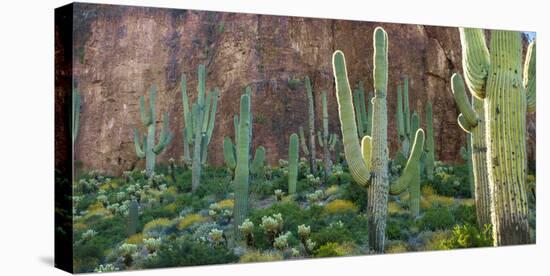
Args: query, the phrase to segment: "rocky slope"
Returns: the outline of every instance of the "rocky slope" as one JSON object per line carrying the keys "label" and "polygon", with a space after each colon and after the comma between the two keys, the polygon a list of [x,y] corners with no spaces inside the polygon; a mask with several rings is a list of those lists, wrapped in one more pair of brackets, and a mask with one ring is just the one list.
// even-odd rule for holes
{"label": "rocky slope", "polygon": [[[316,102],[317,126],[321,126],[321,90],[328,90],[329,96],[330,130],[339,133],[339,125],[330,57],[335,49],[342,49],[347,57],[350,82],[353,86],[363,79],[366,92],[372,88],[372,33],[375,26],[382,25],[389,35],[389,71],[388,98],[390,151],[392,156],[397,147],[395,123],[396,85],[402,75],[410,76],[410,105],[423,118],[423,106],[428,101],[433,102],[436,149],[436,159],[462,162],[458,151],[465,142],[465,134],[456,124],[457,110],[452,98],[449,81],[452,72],[461,72],[461,56],[458,32],[456,28],[273,16],[261,15],[77,4],[75,9],[74,66],[74,84],[82,94],[81,127],[76,147],[76,157],[85,169],[96,168],[114,174],[142,165],[135,155],[133,141],[133,127],[140,127],[138,99],[153,83],[158,87],[157,112],[169,112],[171,128],[175,135],[174,140],[159,158],[160,163],[172,157],[178,159],[182,154],[182,100],[180,92],[180,75],[187,74],[190,97],[195,98],[196,73],[199,63],[207,64],[207,88],[219,87],[221,93],[209,158],[212,164],[223,164],[222,147],[223,136],[233,136],[233,114],[238,112],[239,96],[248,84],[253,88],[252,107],[255,119],[253,144],[266,146],[268,160],[273,163],[287,155],[289,135],[307,122],[306,95],[302,84],[295,87],[289,84],[289,79],[311,76]],[[534,151],[535,120],[532,114],[529,120],[530,152]]]}

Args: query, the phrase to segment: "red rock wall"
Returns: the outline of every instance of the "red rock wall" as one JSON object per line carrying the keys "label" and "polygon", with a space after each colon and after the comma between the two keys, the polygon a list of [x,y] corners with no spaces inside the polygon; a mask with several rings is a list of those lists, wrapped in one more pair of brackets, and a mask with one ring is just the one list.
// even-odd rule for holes
{"label": "red rock wall", "polygon": [[[331,132],[340,132],[330,55],[337,49],[343,50],[347,58],[350,83],[354,85],[363,79],[366,92],[372,88],[372,31],[379,25],[386,29],[389,39],[389,60],[388,107],[390,151],[392,156],[397,147],[395,123],[396,85],[400,77],[405,74],[410,77],[410,106],[424,119],[423,105],[429,100],[433,102],[436,159],[462,162],[458,151],[465,142],[465,135],[456,124],[457,110],[450,90],[449,79],[453,72],[461,72],[461,57],[459,37],[457,28],[274,16],[80,4],[76,4],[75,14],[74,67],[74,83],[82,95],[81,126],[76,148],[76,160],[80,161],[84,169],[100,169],[113,174],[143,166],[135,155],[133,141],[133,127],[140,127],[138,98],[154,83],[158,88],[157,105],[158,119],[162,112],[169,112],[171,129],[176,136],[165,152],[157,158],[160,163],[172,157],[179,159],[183,151],[181,130],[183,125],[180,77],[183,72],[187,75],[189,95],[193,101],[196,93],[196,72],[199,64],[204,63],[207,67],[207,89],[217,87],[221,90],[215,127],[209,153],[210,163],[223,164],[222,145],[223,137],[234,135],[232,116],[238,112],[239,98],[245,86],[249,85],[253,88],[252,104],[254,127],[253,144],[266,146],[268,160],[272,163],[287,156],[289,135],[307,122],[306,97],[303,84],[292,90],[287,83],[289,79],[310,76],[313,83],[317,116],[316,125],[321,128],[321,91],[327,89]],[[530,116],[529,127],[532,138],[535,132],[534,116]],[[530,142],[530,151],[534,151],[534,143]]]}

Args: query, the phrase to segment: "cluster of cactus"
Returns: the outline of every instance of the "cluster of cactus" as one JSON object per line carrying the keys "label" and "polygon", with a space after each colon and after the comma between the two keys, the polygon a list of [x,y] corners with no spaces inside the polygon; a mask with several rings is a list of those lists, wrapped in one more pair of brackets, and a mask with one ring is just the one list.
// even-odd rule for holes
{"label": "cluster of cactus", "polygon": [[153,174],[156,162],[156,156],[162,152],[171,141],[173,136],[169,129],[169,117],[167,113],[163,113],[163,121],[158,143],[155,144],[156,134],[156,109],[155,105],[156,99],[156,86],[153,85],[150,90],[149,99],[149,106],[146,105],[144,96],[140,96],[140,113],[142,122],[148,133],[141,138],[137,128],[134,129],[134,141],[136,153],[139,159],[145,158],[146,166],[146,174],[148,177]]}
{"label": "cluster of cactus", "polygon": [[74,144],[78,135],[79,125],[80,110],[80,106],[81,100],[80,95],[76,89],[73,89],[72,94],[72,143]]}
{"label": "cluster of cactus", "polygon": [[192,171],[192,191],[196,190],[200,183],[202,166],[206,164],[209,143],[210,143],[214,129],[219,91],[215,89],[206,94],[206,68],[202,63],[198,69],[197,101],[190,106],[189,99],[187,93],[186,76],[182,74],[181,87],[183,111],[185,126],[183,129],[183,138],[184,154],[183,159],[186,165],[191,163]]}
{"label": "cluster of cactus", "polygon": [[[424,132],[421,128],[416,131],[411,153],[401,176],[389,185],[388,164],[387,125],[387,113],[386,100],[388,69],[387,60],[388,42],[386,32],[378,26],[374,32],[374,70],[373,74],[374,86],[374,96],[372,102],[372,114],[371,136],[364,136],[360,146],[351,91],[348,79],[344,54],[338,50],[333,55],[333,68],[336,86],[338,105],[345,155],[352,175],[356,183],[368,187],[368,197],[367,214],[369,225],[369,247],[376,252],[384,252],[388,196],[389,192],[400,193],[413,183],[419,171],[419,160],[422,154],[424,141]],[[411,193],[415,192],[416,188],[411,188]]]}
{"label": "cluster of cactus", "polygon": [[323,131],[315,131],[315,113],[313,93],[310,79],[306,75],[305,80],[305,84],[308,102],[308,131],[309,137],[307,140],[304,132],[303,127],[299,127],[300,142],[304,155],[308,157],[310,169],[310,173],[317,174],[316,146],[316,141],[315,136],[317,136],[317,142],[322,149],[323,147],[323,159],[324,175],[326,179],[330,174],[332,165],[331,152],[337,151],[338,137],[336,134],[330,134],[328,125],[329,121],[328,115],[327,92],[325,91],[322,92],[322,113]]}
{"label": "cluster of cactus", "polygon": [[528,205],[526,186],[526,118],[527,112],[534,111],[536,106],[536,65],[536,47],[534,41],[529,45],[524,66],[522,60],[522,41],[520,32],[496,30],[491,31],[490,50],[487,46],[484,31],[480,29],[460,28],[463,68],[466,83],[473,97],[472,104],[468,101],[461,75],[453,74],[451,81],[455,100],[461,113],[458,118],[460,126],[471,135],[472,149],[472,161],[474,170],[476,205],[478,216],[486,220],[489,215],[493,231],[493,238],[495,246],[502,245],[524,244],[529,242]]}

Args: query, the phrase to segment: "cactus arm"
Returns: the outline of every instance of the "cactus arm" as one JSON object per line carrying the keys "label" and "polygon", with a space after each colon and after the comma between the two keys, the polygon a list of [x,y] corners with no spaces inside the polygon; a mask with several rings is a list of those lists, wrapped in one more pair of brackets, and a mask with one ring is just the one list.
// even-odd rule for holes
{"label": "cactus arm", "polygon": [[299,129],[299,137],[301,146],[303,151],[305,155],[309,155],[309,151],[307,145],[304,133],[303,127],[300,126]]}
{"label": "cactus arm", "polygon": [[423,129],[418,129],[416,132],[413,148],[409,157],[406,165],[401,176],[397,180],[390,184],[389,194],[394,195],[398,195],[405,191],[412,181],[420,181],[416,178],[420,175],[418,175],[420,159],[422,155],[425,136]]}
{"label": "cactus arm", "polygon": [[404,120],[403,109],[402,90],[402,86],[399,84],[397,87],[397,113],[396,111],[397,130],[399,141],[402,141],[405,137],[405,131]]}
{"label": "cactus arm", "polygon": [[257,175],[261,173],[263,169],[265,160],[265,148],[262,146],[257,147],[255,153],[252,163],[251,168],[251,172],[255,175]]}
{"label": "cactus arm", "polygon": [[239,120],[239,116],[235,114],[233,118],[234,128],[235,133],[234,135],[235,143],[239,142],[238,141],[238,128]]}
{"label": "cactus arm", "polygon": [[473,109],[468,99],[465,91],[464,82],[460,74],[455,73],[451,78],[452,90],[455,101],[459,109],[462,114],[462,120],[465,122],[464,126],[470,126],[474,127],[478,125],[478,120],[477,115]]}
{"label": "cactus arm", "polygon": [[462,44],[463,68],[467,85],[474,96],[480,99],[485,98],[485,90],[490,62],[490,55],[485,40],[485,36],[482,29],[466,28],[459,28],[461,43]]}
{"label": "cactus arm", "polygon": [[360,116],[362,124],[363,134],[361,135],[366,135],[367,129],[368,120],[367,119],[367,113],[365,97],[364,85],[363,81],[359,81],[359,98]]}
{"label": "cactus arm", "polygon": [[153,151],[156,155],[162,152],[165,148],[171,141],[173,136],[172,137],[172,133],[169,130],[169,117],[167,113],[163,113],[163,123],[158,143],[154,146]]}
{"label": "cactus arm", "polygon": [[363,158],[368,171],[369,170],[370,172],[371,162],[372,142],[372,138],[369,136],[364,136],[361,142],[361,151]]}
{"label": "cactus arm", "polygon": [[298,137],[294,132],[290,137],[289,149],[288,172],[288,191],[289,195],[296,194],[296,186],[298,170],[298,161],[299,157],[298,142]]}
{"label": "cactus arm", "polygon": [[190,110],[189,99],[187,93],[186,76],[182,73],[181,82],[182,103],[184,120],[185,125],[184,128],[184,132],[187,132],[185,136],[186,136],[186,140],[184,140],[184,142],[190,144],[192,141],[192,135],[190,135],[193,129],[193,125],[192,127],[193,121],[192,114]]}
{"label": "cactus arm", "polygon": [[142,145],[141,145],[139,132],[135,127],[134,129],[134,142],[136,154],[137,155],[139,159],[141,159],[145,157],[145,151]]}
{"label": "cactus arm", "polygon": [[536,107],[536,42],[534,41],[528,46],[527,54],[525,60],[523,79],[524,86],[527,94],[527,112],[531,112],[535,111]]}
{"label": "cactus arm", "polygon": [[223,144],[223,148],[224,160],[226,165],[229,169],[234,170],[236,165],[235,155],[235,151],[233,143],[229,137],[225,137],[224,140]]}
{"label": "cactus arm", "polygon": [[[404,123],[404,127],[405,133],[411,137],[412,137],[415,130],[411,128],[411,124],[410,126],[411,121],[411,117],[409,105],[408,81],[408,77],[404,75],[403,80],[404,78],[403,87],[403,95]],[[412,141],[412,139],[409,140]]]}
{"label": "cactus arm", "polygon": [[210,111],[209,120],[206,133],[206,145],[210,145],[209,144],[211,140],[215,124],[215,117],[217,110],[217,105],[219,93],[219,89],[215,89],[212,93],[212,103]]}
{"label": "cactus arm", "polygon": [[140,110],[141,122],[142,120],[143,125],[147,126],[151,124],[152,122],[151,114],[150,113],[149,109],[147,109],[145,104],[145,100],[144,96],[140,96],[139,100]]}
{"label": "cactus arm", "polygon": [[366,134],[369,135],[373,135],[371,134],[372,130],[372,123],[373,111],[373,107],[372,103],[373,93],[371,92],[369,92],[367,104],[368,109],[367,110],[367,119],[365,123],[366,123]]}
{"label": "cactus arm", "polygon": [[363,116],[361,116],[362,112],[361,113],[360,96],[360,92],[357,88],[353,94],[353,103],[355,110],[356,117],[356,121],[358,132],[358,136],[360,137],[364,136],[364,131],[363,126],[364,124],[362,120]]}
{"label": "cactus arm", "polygon": [[[357,127],[355,119],[354,109],[351,92],[348,79],[344,53],[337,49],[333,55],[332,59],[333,65],[333,70],[336,83],[336,92],[339,109],[339,115],[342,133],[345,155],[348,162],[351,173],[353,177],[358,184],[368,186],[370,183],[370,172],[363,158],[361,149],[359,143]],[[386,78],[386,76],[381,76],[382,78]]]}
{"label": "cactus arm", "polygon": [[202,135],[206,135],[208,127],[209,122],[210,108],[212,101],[212,95],[215,92],[211,91],[207,93],[205,97],[205,103],[203,109],[203,117],[204,115],[201,131],[204,134]]}
{"label": "cactus arm", "polygon": [[416,131],[419,129],[420,125],[420,119],[417,113],[414,111],[411,116],[411,120],[410,131],[411,134],[409,140],[412,141],[415,139]]}
{"label": "cactus arm", "polygon": [[309,153],[310,169],[311,173],[315,174],[317,170],[316,167],[316,153],[315,144],[316,146],[315,137],[316,133],[315,132],[315,115],[314,100],[311,82],[309,77],[307,75],[305,78],[305,83],[308,101],[308,111],[309,117],[308,115],[309,137],[309,149],[310,155]]}
{"label": "cactus arm", "polygon": [[462,113],[457,117],[458,126],[459,125],[461,129],[467,133],[471,133],[475,126],[468,123],[468,122],[464,117]]}

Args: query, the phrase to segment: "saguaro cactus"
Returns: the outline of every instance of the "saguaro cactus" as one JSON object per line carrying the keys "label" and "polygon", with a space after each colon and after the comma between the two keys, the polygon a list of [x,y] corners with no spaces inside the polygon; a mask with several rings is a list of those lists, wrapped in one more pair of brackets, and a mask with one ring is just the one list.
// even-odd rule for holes
{"label": "saguaro cactus", "polygon": [[[493,227],[493,239],[495,245],[503,245],[524,244],[529,242],[529,233],[527,196],[525,187],[527,163],[526,152],[526,113],[535,109],[535,46],[534,42],[529,46],[524,65],[522,69],[522,41],[520,32],[495,30],[491,31],[490,52],[487,47],[483,30],[479,29],[459,28],[462,47],[463,67],[466,82],[473,96],[482,101],[485,114],[487,153],[487,163],[491,201],[491,219]],[[465,104],[465,99],[456,102],[461,106],[462,116],[458,116],[461,126],[466,130],[480,125],[479,118],[469,104]],[[463,82],[455,75],[452,82],[454,86],[459,86]],[[474,152],[478,151],[475,140],[473,142]]]}
{"label": "saguaro cactus", "polygon": [[[371,100],[373,96],[371,91],[368,96],[367,100],[365,99],[364,84],[362,81],[360,81],[353,95],[353,100],[355,109],[358,132],[359,137],[363,137],[365,135],[371,135],[372,111],[372,105]],[[367,106],[365,103],[365,100],[367,102]]]}
{"label": "saguaro cactus", "polygon": [[238,128],[238,136],[236,148],[236,166],[234,179],[233,183],[235,191],[234,218],[235,231],[238,232],[238,226],[242,224],[248,213],[249,179],[249,163],[250,141],[249,131],[250,117],[250,106],[249,95],[245,94],[241,96],[240,105],[240,112]]}
{"label": "saguaro cactus", "polygon": [[[198,69],[197,101],[190,106],[187,93],[186,76],[182,74],[181,87],[183,111],[185,126],[183,130],[184,160],[186,164],[192,164],[192,189],[194,192],[199,185],[201,176],[202,166],[206,164],[209,143],[210,143],[215,123],[215,117],[217,109],[217,103],[219,92],[216,88],[208,94],[206,92],[206,70],[205,66],[201,64]],[[191,152],[190,148],[192,148],[192,157]]]}
{"label": "saguaro cactus", "polygon": [[173,136],[169,129],[169,118],[167,113],[163,113],[163,122],[158,143],[155,145],[156,131],[156,109],[155,105],[156,97],[156,86],[153,85],[150,90],[149,99],[149,107],[146,106],[144,96],[140,96],[140,109],[141,121],[147,130],[147,134],[143,136],[143,142],[140,142],[140,135],[136,127],[134,130],[134,141],[136,153],[139,158],[145,158],[146,166],[146,175],[149,176],[154,172],[156,161],[156,156],[162,152],[171,141]]}
{"label": "saguaro cactus", "polygon": [[[368,197],[367,214],[369,225],[369,244],[371,249],[378,252],[384,252],[388,194],[390,189],[388,169],[387,122],[387,114],[386,99],[388,70],[387,61],[388,40],[386,32],[378,26],[374,32],[374,70],[373,74],[374,88],[372,130],[372,136],[366,136],[362,138],[361,147],[359,142],[351,91],[347,76],[347,72],[344,54],[338,50],[333,54],[333,69],[335,78],[340,120],[345,154],[352,176],[358,184],[368,187]],[[424,141],[424,131],[419,129],[416,134],[412,153],[402,174],[391,186],[396,186],[395,191],[400,191],[402,186],[408,186],[415,173],[415,168],[418,164]]]}
{"label": "saguaro cactus", "polygon": [[428,180],[433,180],[434,169],[435,155],[435,149],[434,136],[432,110],[432,103],[429,101],[425,108],[426,124],[426,130],[425,153],[425,157],[424,161],[425,169],[426,176]]}
{"label": "saguaro cactus", "polygon": [[265,163],[265,148],[262,146],[260,146],[256,148],[255,152],[254,157],[251,164],[250,171],[255,177],[259,177],[264,175]]}
{"label": "saguaro cactus", "polygon": [[408,80],[408,76],[403,76],[403,84],[398,84],[397,89],[397,110],[396,114],[397,118],[397,125],[398,141],[400,141],[400,147],[398,157],[400,157],[399,159],[403,160],[410,154],[411,144],[414,138],[415,133],[415,129],[411,128],[412,119],[409,106]]}
{"label": "saguaro cactus", "polygon": [[[315,127],[315,114],[313,93],[310,78],[306,75],[305,80],[306,93],[308,101],[308,119],[309,149],[307,155],[309,155],[310,166],[310,170],[312,174],[317,174],[316,153],[315,136],[316,132]],[[305,141],[302,143],[306,144]]]}
{"label": "saguaro cactus", "polygon": [[294,132],[290,137],[289,149],[288,166],[288,192],[290,196],[296,193],[296,187],[298,172],[298,161],[299,157],[298,142],[298,137]]}
{"label": "saguaro cactus", "polygon": [[72,94],[72,139],[73,145],[78,135],[79,126],[80,106],[80,95],[76,89],[73,89]]}
{"label": "saguaro cactus", "polygon": [[[475,182],[473,169],[472,154],[471,133],[467,133],[467,143],[466,147],[461,147],[460,152],[461,157],[466,161],[467,168],[468,172],[468,181],[470,189],[471,196],[475,199]],[[485,224],[481,224],[480,222],[481,218],[478,214],[478,223],[481,228]],[[487,223],[490,223],[490,217],[491,216],[487,217],[488,221]],[[490,216],[490,212],[486,211],[485,212]],[[480,215],[484,215],[482,212]],[[489,199],[488,196],[487,194],[487,199]],[[487,189],[488,191],[488,187],[487,185]],[[484,207],[488,207],[490,206],[486,206]],[[477,208],[476,206],[476,210],[477,212]]]}
{"label": "saguaro cactus", "polygon": [[137,201],[134,199],[129,203],[128,210],[128,227],[127,229],[128,233],[128,237],[132,236],[132,235],[136,234],[139,221],[139,215],[138,210],[139,206]]}
{"label": "saguaro cactus", "polygon": [[323,122],[323,133],[318,132],[318,141],[321,148],[323,148],[324,173],[325,179],[331,174],[332,167],[331,152],[334,151],[335,144],[337,139],[336,134],[329,134],[329,122],[327,102],[327,92],[323,90],[322,95],[322,110],[323,118],[322,116]]}

